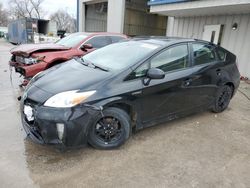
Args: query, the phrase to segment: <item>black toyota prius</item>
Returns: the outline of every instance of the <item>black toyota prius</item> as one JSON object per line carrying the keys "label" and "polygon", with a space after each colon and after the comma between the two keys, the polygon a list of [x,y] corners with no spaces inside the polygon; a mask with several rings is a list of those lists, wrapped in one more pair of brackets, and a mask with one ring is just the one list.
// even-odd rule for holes
{"label": "black toyota prius", "polygon": [[224,111],[228,106],[240,83],[240,75],[236,63],[236,56],[221,47],[204,41],[189,39],[165,38],[146,39],[142,38],[117,43],[95,51],[81,58],[75,58],[63,64],[54,67],[35,76],[28,85],[21,99],[21,110],[23,126],[27,134],[33,141],[43,144],[55,144],[65,147],[82,146],[88,143],[98,149],[109,149],[119,147],[129,138],[133,130],[137,130],[202,111],[209,110],[218,113]]}

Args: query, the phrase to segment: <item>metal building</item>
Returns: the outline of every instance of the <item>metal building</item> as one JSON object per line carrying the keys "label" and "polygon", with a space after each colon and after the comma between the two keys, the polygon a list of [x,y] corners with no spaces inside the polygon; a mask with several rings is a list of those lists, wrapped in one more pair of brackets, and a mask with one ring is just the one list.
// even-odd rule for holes
{"label": "metal building", "polygon": [[44,35],[44,36],[50,33],[53,36],[57,36],[57,27],[56,22],[55,22],[48,20],[39,19],[33,18],[23,18],[11,21],[8,25],[8,36],[9,42],[13,43],[14,44],[18,44],[33,43],[36,41],[35,38],[40,38],[40,35]]}
{"label": "metal building", "polygon": [[250,53],[250,0],[151,0],[147,3],[150,7],[150,12],[156,14],[163,15],[168,17],[167,32],[167,36],[188,37],[207,40],[220,45],[231,51],[237,55],[239,68],[241,75],[250,78],[250,59],[248,56]]}
{"label": "metal building", "polygon": [[166,35],[167,21],[167,17],[155,14],[151,14],[149,11],[149,7],[147,4],[147,0],[77,0],[78,6],[77,21],[78,19],[78,30],[81,31],[93,32],[94,31],[104,31],[122,33],[133,36],[136,35]]}

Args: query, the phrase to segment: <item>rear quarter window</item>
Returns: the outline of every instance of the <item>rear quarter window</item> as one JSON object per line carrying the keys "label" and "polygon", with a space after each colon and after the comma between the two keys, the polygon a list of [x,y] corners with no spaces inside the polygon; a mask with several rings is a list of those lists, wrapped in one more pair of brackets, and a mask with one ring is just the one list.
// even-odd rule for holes
{"label": "rear quarter window", "polygon": [[114,43],[121,42],[119,41],[126,39],[124,37],[118,36],[111,36],[112,43]]}
{"label": "rear quarter window", "polygon": [[109,37],[105,36],[96,36],[86,42],[84,43],[89,44],[91,44],[93,47],[94,48],[98,49],[108,45],[111,44],[111,39]]}
{"label": "rear quarter window", "polygon": [[194,61],[194,65],[200,65],[210,63],[212,63],[216,61],[215,51],[214,51],[213,47],[207,44],[199,43],[193,43],[193,53]]}
{"label": "rear quarter window", "polygon": [[220,48],[217,48],[217,53],[219,60],[223,61],[227,60],[226,59],[227,54],[226,51]]}

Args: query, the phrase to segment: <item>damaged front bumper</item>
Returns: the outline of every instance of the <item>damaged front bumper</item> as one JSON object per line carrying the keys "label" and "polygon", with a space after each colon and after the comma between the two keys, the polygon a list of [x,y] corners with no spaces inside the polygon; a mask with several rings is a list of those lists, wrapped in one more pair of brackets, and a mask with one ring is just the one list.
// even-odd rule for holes
{"label": "damaged front bumper", "polygon": [[22,74],[20,75],[25,75],[25,70],[23,68],[25,65],[19,63],[11,60],[9,62],[9,66],[12,67],[16,68],[15,69],[15,72]]}
{"label": "damaged front bumper", "polygon": [[15,62],[11,60],[10,59],[9,64],[10,66],[15,68],[15,72],[19,73],[26,78],[31,78],[38,73],[46,69],[47,69],[48,64],[47,63],[42,61],[38,63],[29,65],[22,64],[17,62]]}
{"label": "damaged front bumper", "polygon": [[[89,127],[92,125],[95,119],[96,115],[98,115],[99,111],[89,106],[79,106],[71,108],[55,108],[47,107],[37,104],[24,100],[26,101],[21,101],[21,115],[23,127],[26,132],[28,137],[35,142],[40,144],[44,144],[59,145],[65,147],[70,147],[83,146],[87,144],[87,139]],[[24,106],[30,106],[32,109],[33,117],[32,121],[28,121],[27,115],[24,112]]]}

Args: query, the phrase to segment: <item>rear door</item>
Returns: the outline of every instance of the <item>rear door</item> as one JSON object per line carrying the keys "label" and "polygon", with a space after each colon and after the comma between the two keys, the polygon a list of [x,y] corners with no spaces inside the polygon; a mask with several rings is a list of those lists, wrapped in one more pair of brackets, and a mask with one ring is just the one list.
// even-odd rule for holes
{"label": "rear door", "polygon": [[208,44],[208,43],[195,42],[191,44],[192,48],[192,58],[193,74],[189,76],[189,82],[188,99],[193,101],[193,107],[196,108],[198,107],[205,108],[209,106],[213,103],[217,89],[217,83],[221,78],[221,74],[223,63],[219,61],[215,52],[214,46]]}

